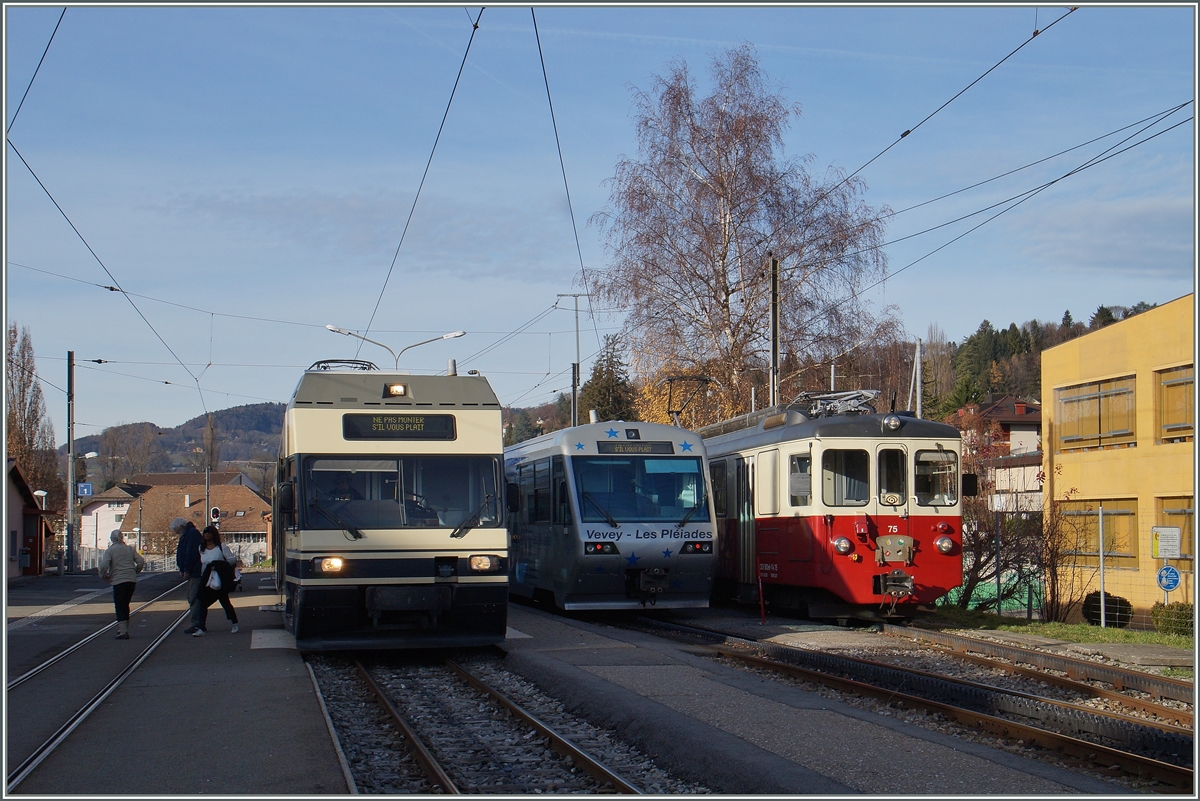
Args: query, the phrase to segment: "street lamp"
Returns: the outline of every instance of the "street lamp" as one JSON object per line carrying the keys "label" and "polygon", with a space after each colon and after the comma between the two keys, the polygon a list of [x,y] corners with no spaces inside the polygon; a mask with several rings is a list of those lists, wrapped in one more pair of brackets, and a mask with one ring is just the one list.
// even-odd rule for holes
{"label": "street lamp", "polygon": [[[37,536],[39,543],[38,551],[41,562],[41,567],[43,571],[45,567],[44,538],[43,534],[44,530],[44,520],[39,520]],[[36,490],[32,492],[37,498],[43,514],[45,510],[46,498],[48,494],[46,490]]]}
{"label": "street lamp", "polygon": [[431,343],[436,341],[452,339],[464,336],[466,332],[460,330],[409,345],[404,348],[398,353],[394,352],[391,348],[384,344],[347,330],[331,325],[326,325],[327,329],[335,333],[353,337],[377,345],[386,349],[394,358],[394,369],[398,370],[399,356],[409,349],[422,345]]}

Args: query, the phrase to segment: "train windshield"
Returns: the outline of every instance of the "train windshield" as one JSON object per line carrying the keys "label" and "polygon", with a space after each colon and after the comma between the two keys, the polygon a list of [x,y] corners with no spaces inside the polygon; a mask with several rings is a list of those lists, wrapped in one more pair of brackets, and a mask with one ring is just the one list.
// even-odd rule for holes
{"label": "train windshield", "polygon": [[305,458],[301,489],[306,527],[310,529],[380,529],[430,527],[456,527],[465,523],[478,527],[495,527],[501,523],[499,496],[500,462],[494,457],[462,456],[347,457],[322,456]]}
{"label": "train windshield", "polygon": [[615,524],[621,522],[667,522],[677,525],[710,521],[702,463],[699,457],[607,456],[581,456],[572,458],[578,506],[582,522]]}
{"label": "train windshield", "polygon": [[951,506],[957,503],[958,473],[958,458],[954,452],[942,450],[918,450],[915,455],[914,490],[918,504],[924,506]]}

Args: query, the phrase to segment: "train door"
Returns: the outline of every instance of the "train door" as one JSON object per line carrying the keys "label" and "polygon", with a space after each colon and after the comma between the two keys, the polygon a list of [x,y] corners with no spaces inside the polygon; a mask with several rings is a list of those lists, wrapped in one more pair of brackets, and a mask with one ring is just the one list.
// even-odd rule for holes
{"label": "train door", "polygon": [[779,450],[773,449],[758,453],[755,460],[754,503],[754,515],[756,519],[756,540],[759,568],[763,580],[767,582],[778,581],[782,548],[782,529],[779,514],[778,468]]}
{"label": "train door", "polygon": [[902,561],[910,563],[913,547],[910,525],[909,505],[910,501],[909,454],[903,446],[890,443],[876,447],[876,459],[878,487],[877,502],[878,516],[876,538],[876,561],[880,564],[889,563],[893,555],[902,555]]}
{"label": "train door", "polygon": [[787,512],[783,515],[787,520],[785,535],[785,553],[789,561],[798,562],[811,562],[813,557],[813,533],[810,519],[813,509],[812,478],[812,458],[810,453],[788,455],[787,492]]}
{"label": "train door", "polygon": [[[753,463],[737,456],[734,461],[736,478],[737,496],[738,565],[737,582],[739,586],[739,597],[743,594],[740,589],[747,586],[753,588],[750,593],[756,593],[757,583],[757,565],[754,526],[754,511],[752,494],[753,474]],[[740,598],[740,600],[754,600],[754,598]]]}

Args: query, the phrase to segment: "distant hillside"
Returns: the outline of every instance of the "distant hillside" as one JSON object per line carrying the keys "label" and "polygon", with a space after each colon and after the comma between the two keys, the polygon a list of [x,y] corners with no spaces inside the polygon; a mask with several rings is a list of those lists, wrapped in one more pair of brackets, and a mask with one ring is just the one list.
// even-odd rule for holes
{"label": "distant hillside", "polygon": [[[173,428],[162,428],[148,421],[110,427],[100,434],[75,439],[77,455],[95,451],[101,456],[90,461],[88,469],[93,481],[101,485],[97,490],[138,473],[149,472],[192,471],[202,464],[201,452],[207,420],[203,414]],[[243,470],[262,486],[263,474],[278,455],[285,403],[260,403],[229,408],[214,412],[221,468]],[[68,448],[64,444],[59,453],[65,457]]]}

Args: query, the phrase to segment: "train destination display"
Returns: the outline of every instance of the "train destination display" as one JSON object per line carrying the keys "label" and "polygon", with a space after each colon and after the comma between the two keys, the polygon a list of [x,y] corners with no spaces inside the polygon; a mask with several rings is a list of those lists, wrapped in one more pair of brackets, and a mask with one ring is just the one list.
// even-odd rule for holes
{"label": "train destination display", "polygon": [[343,414],[343,438],[349,440],[454,440],[456,436],[454,415],[444,414],[352,414]]}

